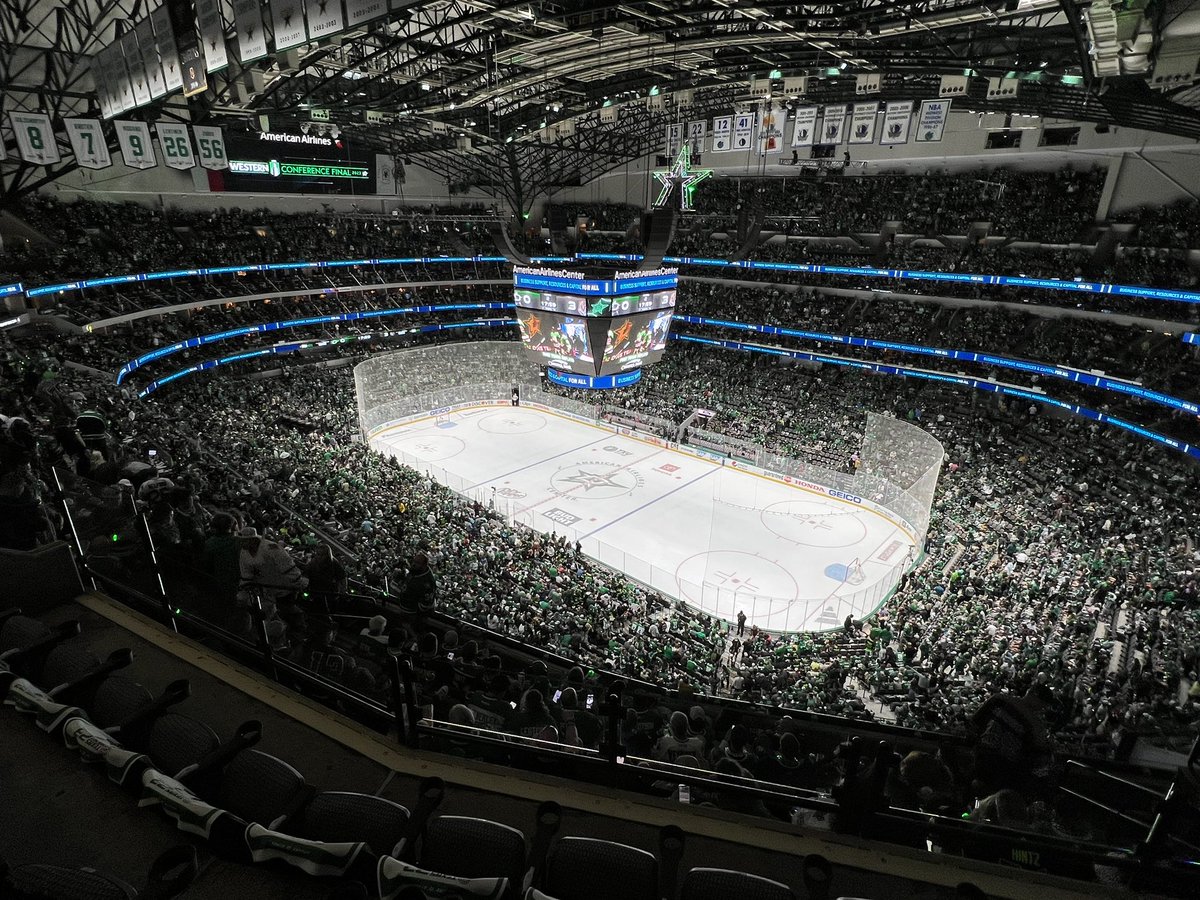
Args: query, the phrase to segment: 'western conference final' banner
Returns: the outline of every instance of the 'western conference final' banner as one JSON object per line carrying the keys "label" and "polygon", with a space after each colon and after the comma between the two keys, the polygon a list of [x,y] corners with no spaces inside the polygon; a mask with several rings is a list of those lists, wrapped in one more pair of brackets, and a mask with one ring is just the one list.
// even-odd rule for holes
{"label": "'western conference final' banner", "polygon": [[905,144],[909,141],[913,104],[912,100],[886,103],[882,134],[880,138],[880,144],[886,145]]}
{"label": "'western conference final' banner", "polygon": [[80,167],[90,169],[103,169],[111,166],[112,162],[99,120],[72,118],[67,118],[65,124],[74,155]]}
{"label": "'western conference final' banner", "polygon": [[219,0],[194,0],[196,21],[202,47],[206,71],[212,73],[228,67],[228,54],[224,35],[225,25],[221,12]]}
{"label": "'western conference final' banner", "polygon": [[267,56],[267,46],[261,8],[259,0],[234,0],[233,8],[239,61],[243,63],[252,62]]}
{"label": "'western conference final' banner", "polygon": [[796,109],[791,147],[811,146],[814,142],[817,112],[817,107],[804,107]]}
{"label": "'western conference final' banner", "polygon": [[947,99],[925,100],[921,103],[915,140],[919,142],[934,142],[941,141],[943,136],[951,106],[952,100]]}
{"label": "'western conference final' banner", "polygon": [[854,104],[851,120],[849,144],[869,144],[874,143],[878,108],[878,102]]}

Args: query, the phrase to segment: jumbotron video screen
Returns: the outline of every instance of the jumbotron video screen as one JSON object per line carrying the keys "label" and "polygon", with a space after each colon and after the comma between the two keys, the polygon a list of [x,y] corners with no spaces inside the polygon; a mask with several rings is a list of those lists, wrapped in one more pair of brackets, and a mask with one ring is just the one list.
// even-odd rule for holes
{"label": "jumbotron video screen", "polygon": [[677,270],[665,269],[652,272],[614,273],[581,273],[519,268],[514,273],[514,299],[523,345],[541,364],[555,370],[589,376],[607,376],[636,370],[657,361],[664,352],[676,301]]}

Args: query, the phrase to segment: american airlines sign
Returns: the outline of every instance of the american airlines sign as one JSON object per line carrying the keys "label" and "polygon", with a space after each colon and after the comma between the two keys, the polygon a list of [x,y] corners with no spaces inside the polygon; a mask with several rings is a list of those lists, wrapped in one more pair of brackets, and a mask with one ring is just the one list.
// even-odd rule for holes
{"label": "american airlines sign", "polygon": [[261,132],[259,132],[259,141],[327,146],[333,146],[334,142],[332,138],[314,135]]}

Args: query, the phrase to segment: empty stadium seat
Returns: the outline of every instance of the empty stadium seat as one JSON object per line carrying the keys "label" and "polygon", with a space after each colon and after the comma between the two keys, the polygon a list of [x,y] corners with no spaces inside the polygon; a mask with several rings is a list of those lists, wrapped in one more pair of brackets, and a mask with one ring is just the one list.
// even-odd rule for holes
{"label": "empty stadium seat", "polygon": [[288,831],[306,839],[337,843],[363,840],[376,855],[390,855],[392,850],[404,837],[410,818],[409,810],[400,804],[372,795],[349,792],[326,791],[316,794],[296,817],[295,828],[284,827]]}
{"label": "empty stadium seat", "polygon": [[214,805],[246,820],[271,828],[295,809],[305,792],[306,782],[299,771],[276,757],[253,749],[246,749],[234,756],[221,774]]}
{"label": "empty stadium seat", "polygon": [[524,876],[526,861],[525,837],[519,829],[493,821],[474,817],[440,816],[429,823],[423,834],[417,864],[422,868],[464,878],[508,877],[512,884],[520,885]]}
{"label": "empty stadium seat", "polygon": [[203,722],[181,714],[170,712],[156,718],[150,727],[146,751],[160,771],[169,776],[176,777],[185,769],[195,765],[220,747],[221,741],[216,732]]}
{"label": "empty stadium seat", "polygon": [[658,861],[652,853],[620,843],[581,837],[564,837],[550,850],[542,890],[559,900],[656,900],[658,891]]}
{"label": "empty stadium seat", "polygon": [[724,869],[698,867],[690,870],[684,878],[680,900],[726,900],[731,897],[740,900],[795,900],[795,896],[791,889],[782,883],[747,873]]}

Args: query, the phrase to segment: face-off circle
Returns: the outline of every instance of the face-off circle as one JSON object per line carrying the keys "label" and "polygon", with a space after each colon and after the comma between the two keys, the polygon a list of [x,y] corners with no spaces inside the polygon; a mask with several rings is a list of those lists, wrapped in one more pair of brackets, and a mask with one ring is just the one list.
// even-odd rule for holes
{"label": "face-off circle", "polygon": [[799,600],[799,586],[791,573],[777,562],[746,551],[730,550],[711,550],[688,557],[678,565],[675,576],[680,598],[694,607],[728,620],[732,619],[739,602],[753,603],[758,607],[769,605],[785,608]]}
{"label": "face-off circle", "polygon": [[614,463],[608,463],[591,461],[564,466],[550,476],[550,487],[560,495],[586,500],[611,499],[629,494],[642,485],[643,479],[639,473]]}
{"label": "face-off circle", "polygon": [[771,504],[762,510],[760,518],[765,528],[777,536],[801,546],[834,549],[854,546],[866,539],[868,528],[856,511],[848,509],[844,511],[831,511],[829,504],[814,500],[787,500]]}
{"label": "face-off circle", "polygon": [[531,433],[545,428],[547,424],[545,416],[533,411],[523,410],[519,412],[511,410],[505,410],[487,414],[475,421],[479,430],[489,433],[514,435]]}
{"label": "face-off circle", "polygon": [[421,432],[403,436],[389,441],[389,445],[397,451],[417,458],[426,462],[433,462],[452,458],[461,453],[466,446],[460,438],[442,434]]}

